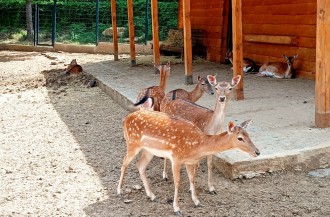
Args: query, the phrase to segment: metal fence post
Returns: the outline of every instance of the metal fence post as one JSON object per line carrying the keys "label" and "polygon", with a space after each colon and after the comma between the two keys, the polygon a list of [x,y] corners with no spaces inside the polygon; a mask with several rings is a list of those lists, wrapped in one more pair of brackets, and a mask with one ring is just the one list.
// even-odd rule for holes
{"label": "metal fence post", "polygon": [[57,8],[56,10],[57,6],[56,8],[57,4],[57,0],[54,0],[54,3],[52,13],[52,45],[54,48],[56,37],[56,12]]}
{"label": "metal fence post", "polygon": [[149,0],[146,0],[145,13],[145,45],[147,45],[148,30],[148,4]]}
{"label": "metal fence post", "polygon": [[98,45],[99,39],[99,0],[96,0],[96,46]]}

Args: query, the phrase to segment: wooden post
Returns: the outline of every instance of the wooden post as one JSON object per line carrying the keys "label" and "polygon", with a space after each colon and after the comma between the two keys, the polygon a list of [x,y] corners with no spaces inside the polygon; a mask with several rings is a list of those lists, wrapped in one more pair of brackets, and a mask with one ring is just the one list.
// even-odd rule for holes
{"label": "wooden post", "polygon": [[190,10],[190,0],[183,0],[183,22],[184,42],[184,53],[185,73],[185,84],[188,85],[193,84],[192,67],[192,49],[191,30]]}
{"label": "wooden post", "polygon": [[130,52],[131,66],[136,66],[136,56],[135,52],[134,29],[133,11],[133,4],[132,0],[127,0],[128,19],[129,29],[130,48]]}
{"label": "wooden post", "polygon": [[233,72],[234,76],[239,75],[241,75],[241,79],[240,83],[236,86],[235,91],[235,99],[238,100],[243,100],[244,98],[244,93],[243,88],[244,84],[243,79],[243,53],[242,32],[242,4],[241,0],[232,0],[232,15],[233,47]]}
{"label": "wooden post", "polygon": [[316,54],[316,67],[315,90],[315,123],[316,127],[325,128],[330,126],[330,40],[329,36],[330,32],[330,0],[317,0],[317,31]]}
{"label": "wooden post", "polygon": [[111,14],[112,20],[113,42],[114,61],[118,61],[118,36],[117,31],[116,14],[116,0],[110,0],[111,2]]}
{"label": "wooden post", "polygon": [[[152,20],[152,26],[153,44],[153,54],[154,64],[159,65],[160,63],[160,58],[159,39],[159,33],[158,14],[158,0],[151,0],[151,4]],[[156,67],[155,70],[157,70]]]}

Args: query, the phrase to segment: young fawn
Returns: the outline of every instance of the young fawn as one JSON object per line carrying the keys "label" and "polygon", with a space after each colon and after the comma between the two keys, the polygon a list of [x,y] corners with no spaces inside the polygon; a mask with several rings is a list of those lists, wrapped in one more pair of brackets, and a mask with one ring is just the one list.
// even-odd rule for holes
{"label": "young fawn", "polygon": [[207,77],[204,77],[198,76],[198,82],[194,89],[193,90],[189,92],[183,89],[177,89],[173,90],[166,94],[162,101],[161,102],[160,107],[160,111],[163,111],[162,107],[163,107],[169,102],[175,99],[185,99],[189,101],[194,102],[198,101],[202,96],[205,92],[206,93],[213,95],[214,93],[212,87],[207,79]]}
{"label": "young fawn", "polygon": [[144,102],[149,98],[153,98],[153,109],[156,111],[160,111],[160,105],[161,101],[164,97],[167,83],[167,80],[170,75],[170,62],[169,62],[165,65],[155,65],[155,69],[156,68],[159,70],[160,74],[160,82],[159,86],[153,86],[146,88],[142,89],[138,94],[136,104],[135,102],[134,106],[141,106],[143,107]]}
{"label": "young fawn", "polygon": [[[214,86],[216,99],[215,106],[213,111],[209,109],[188,101],[180,99],[177,99],[167,103],[163,109],[163,112],[170,115],[180,117],[190,121],[193,123],[207,135],[215,135],[223,132],[225,130],[223,128],[225,116],[225,111],[229,97],[230,97],[231,91],[241,80],[241,76],[239,75],[232,78],[231,82],[217,82],[216,77],[217,76],[209,75],[207,77],[210,84]],[[215,194],[215,189],[212,182],[212,155],[207,156],[208,176],[208,185],[210,193]],[[166,165],[166,158],[164,162],[163,178],[167,180]]]}
{"label": "young fawn", "polygon": [[123,161],[120,178],[117,189],[117,194],[121,196],[124,176],[126,170],[129,164],[142,149],[144,150],[139,161],[137,163],[137,167],[147,195],[153,201],[156,197],[150,187],[146,174],[146,170],[148,165],[154,156],[166,158],[172,162],[172,170],[175,189],[174,194],[173,206],[175,214],[179,215],[181,214],[178,202],[178,193],[180,182],[180,171],[183,164],[185,165],[187,170],[189,179],[192,199],[195,205],[199,206],[200,202],[197,196],[194,185],[195,173],[195,166],[201,158],[227,150],[232,149],[238,149],[249,154],[256,158],[260,153],[251,140],[245,128],[249,125],[250,121],[246,121],[236,127],[233,122],[229,122],[227,131],[217,135],[207,135],[191,122],[179,117],[173,117],[160,112],[144,110],[138,110],[126,116],[123,122],[124,135],[127,147],[127,153]]}
{"label": "young fawn", "polygon": [[71,75],[69,74],[76,75],[83,71],[82,67],[78,64],[77,63],[76,59],[73,59],[66,69],[65,72],[66,75]]}
{"label": "young fawn", "polygon": [[293,64],[295,60],[298,56],[298,54],[296,54],[292,57],[289,57],[285,55],[282,55],[286,62],[269,62],[265,63],[260,67],[259,72],[257,75],[259,76],[263,76],[279,78],[291,78],[294,76],[293,73]]}
{"label": "young fawn", "polygon": [[[252,72],[256,72],[257,70],[257,66],[256,64],[252,59],[248,58],[243,58],[243,72],[245,73]],[[229,60],[232,65],[233,65],[233,52],[228,50],[226,53],[225,59]]]}

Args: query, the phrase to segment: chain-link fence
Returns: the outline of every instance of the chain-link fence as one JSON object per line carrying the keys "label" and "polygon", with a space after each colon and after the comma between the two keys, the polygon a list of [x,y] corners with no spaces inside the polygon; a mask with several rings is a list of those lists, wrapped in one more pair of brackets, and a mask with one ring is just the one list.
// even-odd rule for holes
{"label": "chain-link fence", "polygon": [[[89,44],[96,44],[99,42],[111,42],[112,38],[112,32],[109,28],[111,27],[111,0],[32,0],[32,17],[33,19],[35,38],[39,44],[47,44],[51,45],[53,26],[57,28],[54,37],[55,42],[60,43]],[[26,38],[26,0],[0,0],[0,43],[10,43],[33,44]],[[152,38],[151,13],[150,0],[133,0],[135,38],[137,43],[143,43]],[[160,40],[165,39],[169,28],[177,28],[178,0],[161,0],[158,2],[159,18],[159,32]],[[127,0],[116,0],[116,14],[119,42],[123,43],[128,42]],[[56,16],[53,12],[54,5],[56,5]]]}

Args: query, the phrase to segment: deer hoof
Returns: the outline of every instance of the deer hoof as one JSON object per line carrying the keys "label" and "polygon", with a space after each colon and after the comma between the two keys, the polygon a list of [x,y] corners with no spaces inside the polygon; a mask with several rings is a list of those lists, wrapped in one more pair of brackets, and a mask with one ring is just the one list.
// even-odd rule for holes
{"label": "deer hoof", "polygon": [[180,212],[182,211],[178,211],[174,212],[175,214],[175,216],[180,216],[184,215]]}
{"label": "deer hoof", "polygon": [[196,206],[195,204],[195,208],[203,207],[205,206],[200,203],[199,202]]}
{"label": "deer hoof", "polygon": [[217,192],[215,190],[211,190],[208,192],[212,195],[217,195]]}

